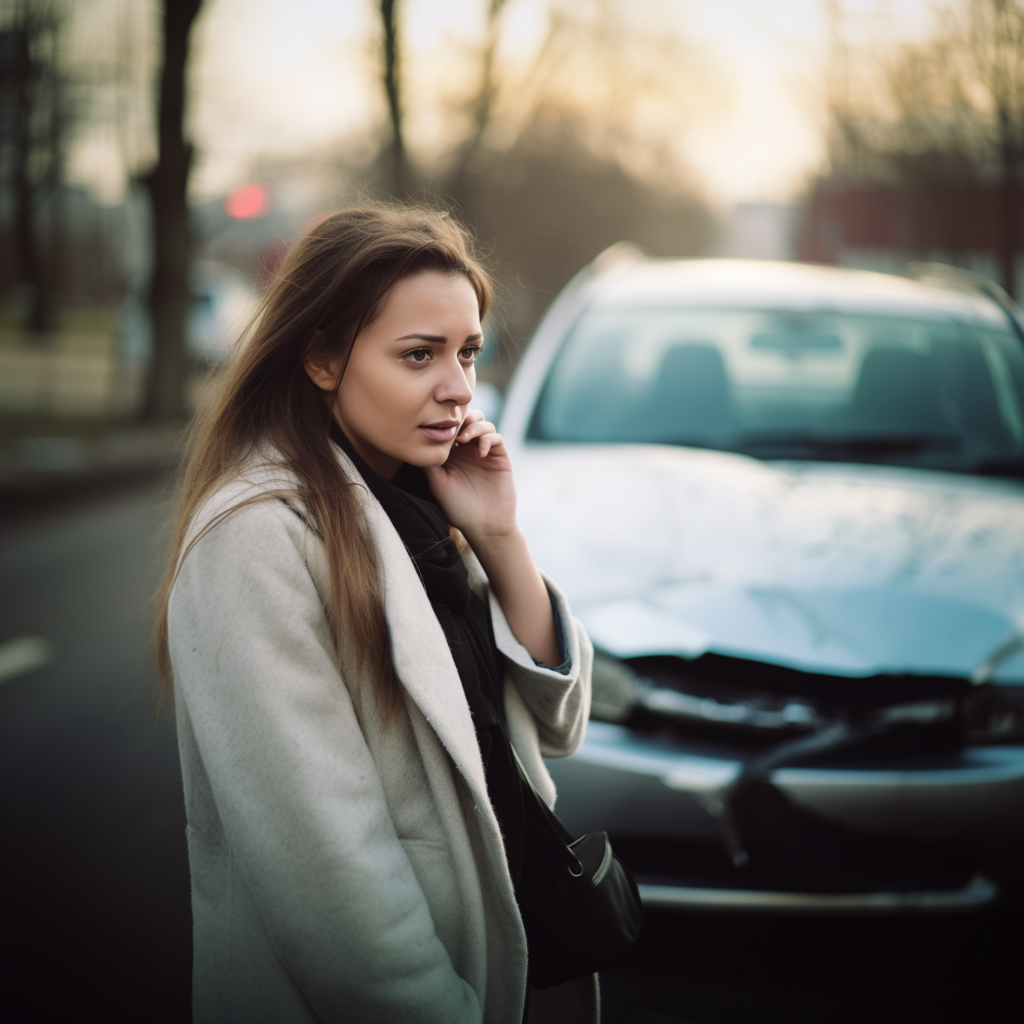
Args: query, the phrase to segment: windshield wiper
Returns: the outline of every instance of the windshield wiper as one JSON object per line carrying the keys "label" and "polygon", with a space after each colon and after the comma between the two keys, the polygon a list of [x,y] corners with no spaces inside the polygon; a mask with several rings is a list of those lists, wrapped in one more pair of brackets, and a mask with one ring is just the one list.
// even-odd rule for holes
{"label": "windshield wiper", "polygon": [[972,463],[969,467],[970,472],[980,475],[1011,477],[1024,477],[1024,456],[1005,456],[992,458],[980,459]]}
{"label": "windshield wiper", "polygon": [[735,438],[729,446],[732,450],[763,457],[766,449],[775,452],[791,450],[811,453],[818,458],[871,458],[896,457],[902,455],[917,455],[928,452],[959,452],[962,444],[960,436],[953,433],[890,435],[833,435],[800,432],[784,434],[752,434]]}

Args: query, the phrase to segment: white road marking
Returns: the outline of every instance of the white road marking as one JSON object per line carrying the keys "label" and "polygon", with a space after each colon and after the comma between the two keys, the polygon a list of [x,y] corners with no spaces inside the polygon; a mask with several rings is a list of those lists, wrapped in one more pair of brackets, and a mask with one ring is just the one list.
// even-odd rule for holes
{"label": "white road marking", "polygon": [[50,662],[52,657],[50,646],[45,638],[38,636],[23,636],[0,645],[0,683],[6,682]]}

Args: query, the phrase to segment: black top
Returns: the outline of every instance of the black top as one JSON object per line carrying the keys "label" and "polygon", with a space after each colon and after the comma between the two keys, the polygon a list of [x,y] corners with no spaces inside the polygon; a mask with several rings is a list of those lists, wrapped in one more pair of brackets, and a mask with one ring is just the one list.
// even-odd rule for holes
{"label": "black top", "polygon": [[362,459],[336,423],[331,428],[331,437],[349,456],[390,519],[409,552],[445,636],[463,687],[472,716],[484,767],[489,797],[502,831],[509,868],[518,899],[521,893],[525,825],[522,785],[512,754],[504,715],[502,658],[496,647],[489,610],[468,584],[468,573],[440,507],[433,498],[423,470],[404,463],[390,481],[375,471]]}

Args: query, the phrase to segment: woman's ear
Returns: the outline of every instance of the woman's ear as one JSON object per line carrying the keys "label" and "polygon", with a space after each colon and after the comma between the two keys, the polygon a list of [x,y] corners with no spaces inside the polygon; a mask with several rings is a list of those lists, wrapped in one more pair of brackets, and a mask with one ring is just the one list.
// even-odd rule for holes
{"label": "woman's ear", "polygon": [[325,391],[334,392],[337,388],[343,360],[331,356],[323,332],[318,330],[310,343],[303,361],[304,368],[312,381],[320,388]]}

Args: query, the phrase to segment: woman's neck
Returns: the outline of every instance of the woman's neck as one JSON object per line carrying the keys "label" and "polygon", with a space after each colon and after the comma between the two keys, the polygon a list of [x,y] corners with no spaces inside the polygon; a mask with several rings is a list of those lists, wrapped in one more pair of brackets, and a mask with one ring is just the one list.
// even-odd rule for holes
{"label": "woman's neck", "polygon": [[392,480],[400,467],[402,462],[380,451],[361,439],[353,432],[346,430],[342,424],[335,418],[334,423],[337,430],[347,441],[349,446],[357,453],[370,468],[388,480]]}

